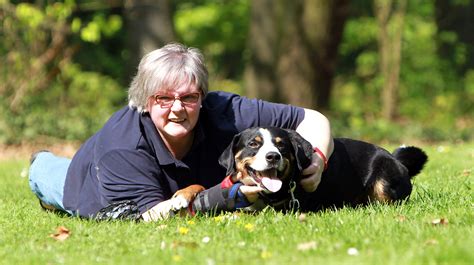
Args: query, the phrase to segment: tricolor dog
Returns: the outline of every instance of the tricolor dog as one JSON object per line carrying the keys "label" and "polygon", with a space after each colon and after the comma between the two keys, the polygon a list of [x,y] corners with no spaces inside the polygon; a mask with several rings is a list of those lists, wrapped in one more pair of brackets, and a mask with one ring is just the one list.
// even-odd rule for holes
{"label": "tricolor dog", "polygon": [[[388,202],[396,202],[407,198],[412,190],[411,178],[420,172],[427,160],[426,154],[420,149],[416,147],[401,147],[391,153],[373,144],[351,139],[339,138],[334,139],[334,151],[329,160],[327,169],[323,172],[321,181],[315,192],[307,193],[297,184],[301,179],[301,171],[309,165],[314,151],[311,144],[294,131],[273,127],[259,128],[248,129],[235,136],[232,142],[221,156],[219,161],[221,165],[227,168],[227,173],[234,178],[233,181],[240,181],[246,185],[257,185],[264,188],[259,201],[252,206],[257,210],[269,205],[277,209],[297,209],[303,211],[314,211],[329,207],[355,206],[373,201]],[[243,175],[240,179],[236,179],[239,172]]]}
{"label": "tricolor dog", "polygon": [[[314,192],[307,193],[298,184],[302,177],[300,172],[310,165],[314,150],[309,142],[304,139],[295,131],[273,127],[257,127],[245,130],[235,136],[231,143],[219,158],[219,163],[227,169],[227,174],[232,183],[241,181],[244,185],[259,186],[265,190],[260,193],[258,201],[247,209],[252,210],[260,210],[268,206],[281,210],[315,211],[331,207],[354,206],[366,204],[373,201],[386,202],[396,202],[408,198],[412,190],[411,179],[421,171],[427,160],[426,154],[420,149],[416,147],[401,147],[391,153],[380,147],[366,142],[344,138],[334,138],[334,150],[322,175],[320,184]],[[186,208],[204,188],[199,185],[192,185],[177,192],[165,207],[177,210]]]}

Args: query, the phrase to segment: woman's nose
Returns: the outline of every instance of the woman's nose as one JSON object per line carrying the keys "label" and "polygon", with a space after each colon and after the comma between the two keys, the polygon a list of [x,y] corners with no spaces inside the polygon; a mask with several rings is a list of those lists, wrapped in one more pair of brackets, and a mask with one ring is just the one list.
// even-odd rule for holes
{"label": "woman's nose", "polygon": [[178,111],[183,109],[184,107],[184,106],[181,100],[179,99],[175,99],[171,107],[171,110],[174,111]]}

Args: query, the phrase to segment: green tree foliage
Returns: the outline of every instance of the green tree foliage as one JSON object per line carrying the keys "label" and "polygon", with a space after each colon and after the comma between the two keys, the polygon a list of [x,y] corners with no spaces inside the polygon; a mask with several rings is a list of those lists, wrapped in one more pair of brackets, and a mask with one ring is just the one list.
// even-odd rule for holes
{"label": "green tree foliage", "polygon": [[[14,5],[4,0],[0,3],[0,21],[2,25],[0,49],[0,93],[0,110],[2,114],[0,118],[0,142],[13,143],[24,141],[36,141],[45,136],[66,139],[85,139],[99,128],[116,107],[118,101],[123,100],[124,89],[112,78],[97,72],[83,71],[80,65],[72,60],[81,43],[97,42],[103,37],[111,36],[121,28],[121,18],[116,16],[104,17],[83,22],[72,16],[76,7],[75,1],[56,2],[44,6],[22,3]],[[70,42],[75,33],[80,37],[80,41]]]}
{"label": "green tree foliage", "polygon": [[[245,0],[230,1],[224,0],[192,1],[187,1],[181,0],[177,6],[174,20],[176,30],[182,42],[190,46],[199,47],[205,55],[212,78],[217,79],[230,80],[228,79],[238,80],[241,76],[243,71],[245,60],[244,54],[245,50],[249,19],[249,1]],[[228,81],[224,84],[230,84]]]}
{"label": "green tree foliage", "polygon": [[[86,1],[38,1],[34,4],[0,0],[0,114],[0,142],[13,143],[38,140],[47,137],[82,140],[93,134],[114,111],[125,104],[126,88],[131,77],[125,75],[129,53],[126,44],[127,37],[122,2]],[[470,30],[473,23],[465,19],[465,28],[461,18],[470,18],[469,10],[474,8],[474,0],[451,1],[445,0],[430,1],[414,0],[407,1],[402,43],[399,95],[397,114],[394,123],[382,119],[380,96],[382,85],[377,37],[378,27],[373,10],[373,0],[351,0],[351,17],[347,21],[339,51],[339,59],[328,116],[332,121],[335,135],[378,140],[397,140],[414,137],[429,140],[473,140],[474,72],[472,56],[474,44]],[[190,46],[198,47],[204,52],[210,70],[211,88],[242,93],[241,82],[246,60],[250,0],[180,0],[173,2],[174,25],[180,41]]]}
{"label": "green tree foliage", "polygon": [[400,97],[398,107],[397,123],[389,123],[380,116],[381,107],[378,99],[381,86],[381,77],[378,72],[379,58],[377,51],[377,25],[372,13],[368,12],[350,19],[345,29],[344,37],[340,52],[343,59],[340,64],[338,79],[332,104],[334,117],[332,120],[341,134],[378,139],[398,139],[404,137],[415,137],[430,140],[439,140],[472,139],[473,130],[472,119],[474,96],[472,92],[472,75],[469,70],[463,75],[456,71],[449,62],[457,59],[439,56],[437,44],[435,40],[439,32],[434,19],[435,7],[432,3],[424,1],[408,1],[408,5],[403,36],[400,82]]}

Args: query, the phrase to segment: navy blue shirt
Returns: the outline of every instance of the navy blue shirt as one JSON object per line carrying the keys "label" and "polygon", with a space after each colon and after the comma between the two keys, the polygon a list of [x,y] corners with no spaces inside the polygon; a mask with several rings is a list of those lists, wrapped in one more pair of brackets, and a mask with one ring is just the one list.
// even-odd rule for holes
{"label": "navy blue shirt", "polygon": [[225,176],[226,170],[218,164],[218,157],[232,140],[233,136],[244,129],[256,126],[272,126],[295,129],[304,118],[304,109],[293,106],[266,102],[261,100],[247,98],[224,92],[209,92],[203,102],[198,122],[195,128],[195,136],[192,148],[182,160],[175,159],[165,146],[148,113],[140,113],[134,108],[125,107],[114,114],[98,132],[85,142],[73,158],[66,177],[63,202],[66,209],[84,217],[93,216],[102,208],[114,202],[131,199],[137,203],[142,214],[160,202],[168,199],[178,190],[193,184],[199,184],[209,188],[221,182]]}

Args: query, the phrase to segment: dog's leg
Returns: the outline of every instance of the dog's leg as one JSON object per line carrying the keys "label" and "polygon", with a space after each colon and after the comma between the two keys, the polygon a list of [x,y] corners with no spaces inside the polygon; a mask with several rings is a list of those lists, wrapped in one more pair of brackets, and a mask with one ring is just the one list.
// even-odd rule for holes
{"label": "dog's leg", "polygon": [[146,222],[166,219],[176,214],[180,216],[185,216],[189,213],[187,209],[190,203],[193,201],[197,194],[206,189],[200,185],[191,185],[183,189],[179,190],[168,200],[161,202],[146,212],[142,216]]}
{"label": "dog's leg", "polygon": [[188,207],[189,203],[193,201],[198,193],[206,189],[204,187],[200,185],[195,184],[187,187],[183,189],[177,191],[172,197],[173,205],[175,210],[177,210]]}

